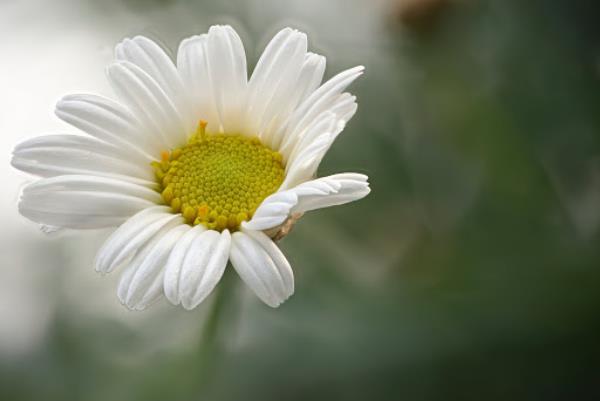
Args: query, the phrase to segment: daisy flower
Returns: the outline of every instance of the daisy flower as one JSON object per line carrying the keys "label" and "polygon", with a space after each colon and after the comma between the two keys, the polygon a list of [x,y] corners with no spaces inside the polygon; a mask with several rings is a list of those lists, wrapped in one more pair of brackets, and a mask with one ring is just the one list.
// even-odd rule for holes
{"label": "daisy flower", "polygon": [[162,296],[187,309],[195,308],[210,294],[220,280],[229,261],[244,282],[268,305],[276,308],[294,292],[293,270],[275,242],[287,234],[296,220],[307,211],[346,203],[366,196],[370,190],[365,174],[343,173],[315,179],[322,158],[357,109],[356,99],[344,89],[364,72],[362,66],[346,70],[321,85],[325,68],[325,57],[307,51],[307,35],[289,28],[283,29],[268,43],[249,80],[244,48],[239,35],[229,26],[212,26],[208,33],[183,40],[179,46],[176,63],[154,42],[140,35],[117,44],[114,61],[106,70],[118,101],[90,94],[67,95],[56,106],[57,116],[88,135],[50,135],[37,137],[17,145],[13,153],[12,166],[42,178],[24,188],[19,203],[20,214],[44,227],[79,229],[117,228],[96,254],[95,269],[104,274],[121,267],[123,271],[118,288],[118,297],[126,307],[140,311]]}

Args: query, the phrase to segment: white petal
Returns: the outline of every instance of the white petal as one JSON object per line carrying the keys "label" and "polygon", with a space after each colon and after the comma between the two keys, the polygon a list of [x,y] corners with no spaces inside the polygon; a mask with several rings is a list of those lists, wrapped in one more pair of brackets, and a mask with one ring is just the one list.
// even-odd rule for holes
{"label": "white petal", "polygon": [[161,195],[158,192],[143,186],[111,178],[90,176],[86,175],[62,175],[36,181],[28,185],[23,192],[23,196],[43,196],[47,193],[62,191],[78,191],[103,192],[119,194],[144,199],[156,204],[162,201]]}
{"label": "white petal", "polygon": [[[183,224],[169,224],[160,228],[153,236],[141,246],[135,249],[135,254],[122,274],[118,287],[117,294],[121,302],[132,309],[143,309],[148,305],[143,302],[150,302],[158,298],[162,293],[162,270],[156,269],[156,265],[161,265],[160,260],[163,253],[168,254],[173,244],[169,244],[172,240],[176,241],[179,236],[190,226]],[[143,282],[145,291],[140,291],[136,293],[139,296],[129,298],[135,282],[138,289],[141,282]],[[150,257],[149,261],[143,271],[147,274],[141,275],[137,274],[140,268],[148,258]],[[159,263],[149,265],[151,260]],[[165,249],[165,244],[170,246]],[[153,276],[151,273],[158,273]],[[151,265],[155,269],[149,268]],[[141,300],[139,294],[142,293]]]}
{"label": "white petal", "polygon": [[50,235],[57,233],[64,230],[64,228],[56,226],[47,225],[43,224],[40,224],[39,228],[41,229],[39,230],[45,234]]}
{"label": "white petal", "polygon": [[[356,98],[348,93],[343,93],[335,98],[329,105],[327,109],[315,117],[314,120],[308,122],[306,126],[295,134],[293,138],[282,145],[279,151],[289,166],[297,155],[312,143],[318,136],[324,132],[335,132],[335,136],[332,138],[332,142],[342,130],[346,122],[353,116],[357,109]],[[326,125],[322,125],[323,120],[328,120],[333,122],[337,126],[341,126],[342,129],[337,130],[333,127],[325,129]],[[319,131],[319,124],[321,124]]]}
{"label": "white petal", "polygon": [[165,267],[164,284],[164,292],[167,299],[176,306],[181,302],[181,298],[179,289],[180,281],[180,276],[183,262],[193,242],[202,233],[207,229],[202,225],[196,225],[182,236],[171,253]]}
{"label": "white petal", "polygon": [[264,230],[278,226],[284,223],[288,217],[292,209],[298,202],[297,194],[292,190],[276,192],[263,200],[263,201],[256,210],[251,220],[247,222],[242,223],[243,227],[250,230]]}
{"label": "white petal", "polygon": [[257,209],[251,221],[242,223],[243,229],[256,230],[265,230],[279,226],[293,213],[301,213],[320,208],[343,204],[363,198],[370,192],[367,176],[355,173],[341,173],[317,179],[303,183],[291,189],[273,194],[265,199]]}
{"label": "white petal", "polygon": [[156,205],[151,191],[145,188],[113,179],[87,176],[60,176],[37,181],[24,189],[19,204],[19,210],[22,215],[35,222],[48,225],[79,229],[89,229],[116,226],[140,210]]}
{"label": "white petal", "polygon": [[120,278],[117,290],[117,295],[120,301],[124,304],[124,301],[127,295],[128,288],[132,278],[135,273],[136,269],[136,265],[131,264],[125,268],[120,277]]}
{"label": "white petal", "polygon": [[292,118],[294,109],[300,104],[310,95],[314,92],[321,83],[324,73],[326,65],[326,58],[320,55],[312,53],[307,53],[301,71],[294,88],[291,91],[288,102],[289,110],[289,115],[285,117],[285,121],[280,124],[273,126],[273,134],[272,149],[279,149],[284,138],[286,128]]}
{"label": "white petal", "polygon": [[308,180],[315,176],[319,165],[322,159],[330,147],[338,132],[344,129],[341,123],[334,132],[326,132],[320,135],[298,154],[286,167],[286,176],[279,190],[288,189]]}
{"label": "white petal", "polygon": [[131,282],[138,268],[146,257],[163,238],[168,232],[177,227],[183,227],[185,224],[173,224],[174,223],[163,225],[153,231],[152,235],[136,245],[131,251],[132,255],[131,259],[127,260],[127,264],[121,276],[117,291],[117,294],[121,302],[124,304],[130,287]]}
{"label": "white petal", "polygon": [[71,135],[47,135],[38,137],[22,142],[14,148],[11,164],[17,169],[43,177],[50,177],[67,174],[81,174],[105,177],[115,178],[155,188],[156,183],[150,166],[133,162],[127,159],[127,155],[122,153],[119,149],[113,146],[88,137]]}
{"label": "white petal", "polygon": [[162,281],[164,273],[162,269],[154,279],[151,284],[146,290],[142,297],[132,309],[142,311],[157,301],[165,294],[163,292]]}
{"label": "white petal", "polygon": [[317,89],[321,83],[323,78],[326,66],[326,60],[324,56],[312,53],[307,53],[303,64],[301,73],[298,82],[298,90],[295,95],[298,99],[296,103],[297,104],[301,103]]}
{"label": "white petal", "polygon": [[299,154],[314,143],[321,135],[331,135],[335,130],[339,121],[337,115],[329,111],[327,111],[322,113],[307,127],[302,136],[298,138],[290,152],[283,152],[287,161],[286,168],[286,172],[289,172],[291,168],[294,164]]}
{"label": "white petal", "polygon": [[111,144],[120,149],[131,158],[146,163],[156,158],[160,153],[161,149],[157,140],[144,132],[139,123],[126,107],[110,99],[95,95],[80,94],[64,96],[57,104],[55,112],[58,117],[94,137]]}
{"label": "white petal", "polygon": [[294,189],[299,199],[298,203],[291,211],[292,213],[309,211],[322,208],[344,204],[361,199],[370,193],[370,189],[367,176],[356,173],[341,173],[321,178],[301,184]]}
{"label": "white petal", "polygon": [[207,34],[198,36],[194,36],[183,40],[180,44],[177,56],[177,68],[180,74],[184,84],[184,90],[191,105],[191,110],[193,118],[197,121],[204,120],[208,123],[207,130],[210,132],[218,132],[221,124],[213,94],[212,82],[209,75],[207,47]]}
{"label": "white petal", "polygon": [[151,248],[144,258],[139,258],[140,262],[129,282],[127,293],[124,299],[125,304],[130,308],[140,310],[145,308],[149,302],[155,299],[157,295],[161,294],[163,290],[162,281],[163,283],[164,266],[175,244],[183,234],[191,229],[188,224],[182,224],[172,229],[163,235]]}
{"label": "white petal", "polygon": [[[279,151],[287,163],[287,167],[294,163],[294,158],[308,147],[324,132],[328,132],[334,135],[331,139],[333,142],[342,130],[346,123],[355,113],[357,109],[356,98],[348,93],[342,93],[330,104],[329,108],[321,113],[300,132],[296,135],[292,141],[288,141]],[[324,121],[329,121],[332,126],[328,126]]]}
{"label": "white petal", "polygon": [[196,122],[191,118],[187,102],[184,93],[184,86],[175,66],[172,61],[162,48],[152,40],[142,36],[137,36],[132,39],[126,39],[116,46],[115,52],[117,60],[121,60],[130,62],[136,65],[146,72],[160,87],[174,104],[182,117],[186,128],[186,132],[190,133],[195,127]]}
{"label": "white petal", "polygon": [[307,39],[305,34],[289,28],[285,28],[278,33],[267,46],[258,62],[248,85],[247,123],[250,134],[258,134],[262,141],[273,148],[273,141],[278,142],[278,138],[273,138],[273,133],[279,133],[278,127],[282,124],[295,104],[293,103],[297,88],[298,79],[302,70],[307,50]]}
{"label": "white petal", "polygon": [[182,265],[180,277],[179,287],[181,303],[187,309],[192,309],[199,305],[212,291],[221,278],[225,269],[229,257],[230,249],[231,236],[228,230],[224,230],[222,233],[212,230],[207,230],[194,239],[186,255]]}
{"label": "white petal", "polygon": [[150,75],[136,65],[126,61],[120,61],[108,66],[107,73],[109,80],[115,91],[121,99],[133,112],[146,130],[160,139],[164,149],[170,149],[186,143],[189,132],[183,117],[173,101]]}
{"label": "white petal", "polygon": [[322,113],[329,110],[336,105],[336,101],[349,84],[351,83],[363,73],[365,67],[359,66],[340,73],[332,78],[311,94],[294,112],[289,122],[279,151],[283,154],[287,154],[293,147],[295,143],[302,134],[306,127]]}
{"label": "white petal", "polygon": [[229,26],[212,26],[208,33],[206,45],[208,72],[214,99],[220,119],[222,131],[232,133],[241,132],[243,125],[242,113],[245,103],[245,98],[247,86],[247,71],[245,51],[241,40],[237,33]]}
{"label": "white petal", "polygon": [[97,254],[95,262],[95,266],[97,271],[104,273],[110,272],[121,264],[129,259],[138,249],[142,247],[159,232],[162,228],[183,224],[184,220],[181,216],[170,213],[170,208],[165,206],[156,206],[142,211],[130,218],[111,235],[105,242]]}
{"label": "white petal", "polygon": [[274,243],[264,233],[245,230],[241,232],[237,232],[232,235],[231,252],[230,258],[233,266],[243,280],[256,294],[263,302],[272,307],[278,306],[294,293],[294,280],[291,268],[285,257]]}
{"label": "white petal", "polygon": [[342,93],[333,103],[333,104],[329,111],[337,116],[341,120],[347,122],[351,119],[357,110],[356,97],[348,93]]}

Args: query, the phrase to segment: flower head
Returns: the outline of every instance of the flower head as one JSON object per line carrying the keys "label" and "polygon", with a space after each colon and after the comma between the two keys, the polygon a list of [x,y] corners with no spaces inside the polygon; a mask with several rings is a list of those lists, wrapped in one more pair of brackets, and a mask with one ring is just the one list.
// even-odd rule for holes
{"label": "flower head", "polygon": [[107,76],[118,97],[117,101],[94,95],[68,95],[57,103],[56,115],[88,135],[53,135],[37,137],[16,146],[12,163],[16,168],[43,178],[24,188],[18,209],[24,216],[45,226],[85,229],[118,227],[98,252],[95,263],[97,271],[106,273],[120,267],[123,271],[117,295],[128,308],[143,309],[164,294],[168,300],[191,310],[209,295],[222,277],[228,261],[259,298],[272,307],[278,306],[295,291],[292,268],[274,241],[287,234],[292,224],[306,211],[350,202],[366,196],[370,192],[366,175],[346,173],[314,179],[320,162],[357,107],[354,97],[343,90],[364,71],[362,66],[346,70],[321,85],[325,67],[325,57],[308,52],[306,35],[290,28],[283,29],[270,41],[248,81],[244,48],[238,34],[229,26],[212,26],[207,34],[185,39],[179,46],[176,65],[155,42],[140,36],[122,41],[116,48],[116,61],[107,68]]}

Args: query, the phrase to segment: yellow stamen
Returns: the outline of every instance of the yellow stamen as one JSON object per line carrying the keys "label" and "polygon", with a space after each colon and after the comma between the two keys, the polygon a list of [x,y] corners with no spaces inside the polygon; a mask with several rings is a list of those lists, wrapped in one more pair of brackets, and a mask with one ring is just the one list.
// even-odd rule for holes
{"label": "yellow stamen", "polygon": [[189,222],[191,221],[192,222],[195,220],[196,216],[196,209],[191,206],[186,206],[184,209],[183,213],[183,217]]}

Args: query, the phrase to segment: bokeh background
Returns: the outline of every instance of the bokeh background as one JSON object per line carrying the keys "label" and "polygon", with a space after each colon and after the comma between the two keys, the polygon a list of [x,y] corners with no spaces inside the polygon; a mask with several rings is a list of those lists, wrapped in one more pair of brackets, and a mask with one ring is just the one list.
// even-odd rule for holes
{"label": "bokeh background", "polygon": [[[600,31],[598,2],[593,0],[103,0],[0,0],[0,237],[0,400],[479,400],[600,400]],[[95,92],[112,96],[103,75],[115,44],[124,37],[142,33],[160,41],[172,54],[183,37],[206,31],[214,23],[232,23],[241,33],[252,67],[272,34],[287,24],[308,32],[312,50],[328,56],[328,75],[361,63],[368,71],[350,90],[358,96],[359,111],[321,165],[320,172],[357,171],[370,175],[373,193],[363,201],[306,215],[281,245],[295,269],[297,293],[277,311],[260,304],[233,275],[227,281],[231,294],[214,314],[214,298],[191,313],[162,302],[142,313],[128,312],[116,298],[117,274],[101,277],[92,270],[93,254],[110,232],[63,232],[47,235],[16,213],[20,187],[33,179],[9,167],[11,148],[19,141],[42,133],[75,131],[53,116],[54,103],[69,92]]]}

